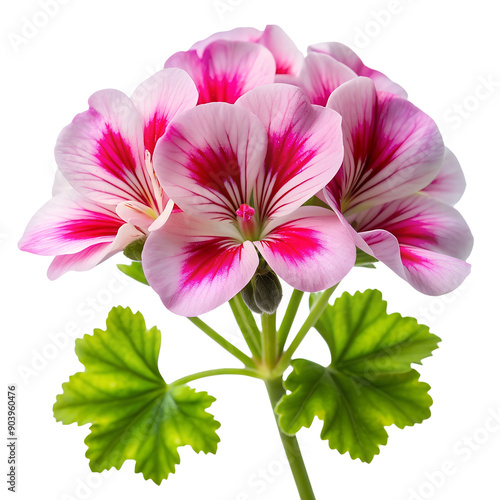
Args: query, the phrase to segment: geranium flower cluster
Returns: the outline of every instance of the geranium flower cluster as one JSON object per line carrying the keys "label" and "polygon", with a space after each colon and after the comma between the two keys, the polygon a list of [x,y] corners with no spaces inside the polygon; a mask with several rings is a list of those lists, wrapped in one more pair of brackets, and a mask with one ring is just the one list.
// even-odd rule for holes
{"label": "geranium flower cluster", "polygon": [[55,151],[59,172],[53,198],[32,218],[20,243],[21,250],[54,257],[48,273],[53,280],[69,270],[88,270],[131,244],[145,245],[141,256],[145,275],[168,309],[185,316],[195,316],[219,306],[242,290],[264,262],[279,278],[300,291],[321,291],[338,283],[355,265],[356,247],[385,264],[419,291],[433,296],[454,290],[470,272],[466,260],[472,248],[472,235],[462,216],[451,206],[461,198],[466,184],[456,157],[445,148],[437,126],[431,118],[407,100],[406,92],[383,74],[369,68],[347,47],[336,42],[310,46],[306,57],[278,26],[269,26],[263,31],[245,28],[217,34],[166,60],[165,68],[141,84],[130,98],[117,90],[103,90],[91,95],[88,110],[78,115],[59,135]]}

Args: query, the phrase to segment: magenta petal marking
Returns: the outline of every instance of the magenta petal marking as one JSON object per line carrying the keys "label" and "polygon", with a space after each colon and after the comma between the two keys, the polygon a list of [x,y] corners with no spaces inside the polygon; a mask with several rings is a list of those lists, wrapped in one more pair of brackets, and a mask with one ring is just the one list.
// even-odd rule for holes
{"label": "magenta petal marking", "polygon": [[267,128],[269,137],[264,167],[258,175],[254,193],[257,211],[262,219],[286,215],[299,207],[320,190],[331,180],[342,163],[343,153],[341,126],[341,118],[338,113],[330,113],[331,110],[311,105],[303,91],[299,88],[284,84],[275,84],[270,86],[254,89],[238,100],[236,104],[244,107],[256,115]]}
{"label": "magenta petal marking", "polygon": [[436,176],[443,161],[444,147],[438,128],[432,119],[409,102],[392,94],[376,91],[372,81],[364,77],[359,77],[345,83],[333,92],[327,105],[341,114],[345,152],[340,177],[333,182],[341,188],[339,192],[336,186],[330,186],[330,194],[334,196],[340,194],[342,200],[338,200],[344,214],[349,215],[377,205],[413,194],[428,185]]}
{"label": "magenta petal marking", "polygon": [[160,181],[169,197],[185,212],[204,218],[234,220],[239,207],[250,200],[256,177],[262,166],[266,152],[267,136],[264,126],[255,115],[239,106],[222,103],[209,103],[187,111],[175,118],[157,145],[153,161]]}
{"label": "magenta petal marking", "polygon": [[60,224],[57,229],[61,234],[65,234],[68,239],[81,240],[95,239],[104,237],[115,236],[118,230],[123,224],[122,222],[105,217],[98,213],[88,214],[93,218],[90,220],[71,220]]}
{"label": "magenta petal marking", "polygon": [[102,243],[91,245],[84,249],[78,252],[71,254],[65,254],[57,255],[53,260],[48,270],[48,277],[52,280],[56,279],[66,272],[71,270],[76,271],[84,271],[92,268],[118,252],[123,250],[129,243],[144,235],[134,227],[129,224],[124,224],[119,230],[114,239],[106,243]]}
{"label": "magenta petal marking", "polygon": [[301,207],[287,216],[278,218],[270,222],[261,241],[255,242],[256,246],[268,263],[278,276],[295,288],[304,291],[317,291],[326,289],[339,282],[353,267],[355,259],[355,246],[351,235],[338,218],[332,211],[317,207]]}
{"label": "magenta petal marking", "polygon": [[146,205],[151,205],[152,201],[151,196],[147,194],[145,189],[137,178],[136,173],[136,169],[142,167],[137,165],[130,144],[124,139],[120,133],[115,131],[106,123],[102,136],[99,139],[95,157],[98,163],[109,173],[127,185],[131,193],[135,196],[136,200]]}
{"label": "magenta petal marking", "polygon": [[223,237],[215,237],[209,240],[194,242],[183,248],[185,259],[181,272],[182,276],[190,276],[181,285],[179,292],[185,293],[192,289],[197,287],[204,281],[218,281],[223,287],[235,262],[241,261],[243,247],[241,244],[236,246]]}
{"label": "magenta petal marking", "polygon": [[27,227],[19,245],[22,250],[41,255],[56,255],[74,253],[78,252],[89,246],[99,243],[106,243],[113,240],[124,223],[108,206],[101,205],[69,189],[54,197],[41,208],[33,217]]}
{"label": "magenta petal marking", "polygon": [[[219,145],[218,149],[213,149],[209,147],[202,150],[196,150],[191,153],[189,160],[190,177],[200,185],[211,190],[217,191],[224,199],[233,201],[245,199],[244,186],[241,182],[238,161],[237,152],[230,148]],[[233,205],[235,210],[237,205]]]}
{"label": "magenta petal marking", "polygon": [[165,67],[177,67],[183,69],[191,76],[197,87],[199,94],[198,104],[213,102],[221,102],[234,103],[237,99],[248,91],[259,86],[273,83],[276,70],[276,63],[270,51],[262,45],[246,42],[219,40],[215,40],[205,47],[201,58],[195,50],[176,53],[166,61]]}
{"label": "magenta petal marking", "polygon": [[472,250],[473,238],[469,228],[463,218],[457,210],[425,194],[419,193],[366,210],[348,218],[351,223],[361,232],[383,230],[397,237],[398,244],[402,245],[430,250],[461,259],[466,259]]}
{"label": "magenta petal marking", "polygon": [[259,260],[255,246],[249,241],[242,242],[237,228],[231,223],[197,219],[183,213],[172,214],[167,224],[149,235],[145,245],[143,255],[143,264],[146,276],[151,286],[160,296],[166,307],[175,313],[187,316],[194,316],[210,311],[230,299],[246,285],[256,270]]}
{"label": "magenta petal marking", "polygon": [[167,117],[165,114],[161,114],[155,113],[151,120],[145,125],[144,132],[144,139],[145,149],[151,153],[151,155],[153,154],[156,144],[158,140],[165,132],[167,124]]}

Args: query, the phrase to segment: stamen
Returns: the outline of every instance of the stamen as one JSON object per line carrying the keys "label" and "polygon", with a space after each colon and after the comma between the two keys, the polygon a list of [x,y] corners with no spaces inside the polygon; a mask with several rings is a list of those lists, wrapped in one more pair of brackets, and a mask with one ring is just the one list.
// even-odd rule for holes
{"label": "stamen", "polygon": [[238,210],[236,212],[237,216],[241,218],[246,222],[251,220],[255,212],[254,208],[251,207],[245,204],[242,204]]}
{"label": "stamen", "polygon": [[[160,215],[162,211],[163,205],[163,190],[159,182],[154,169],[152,161],[151,153],[147,150],[145,152],[145,161],[146,171],[150,179],[153,192],[149,195],[152,207],[154,208],[158,215]],[[151,194],[153,195],[151,198]]]}

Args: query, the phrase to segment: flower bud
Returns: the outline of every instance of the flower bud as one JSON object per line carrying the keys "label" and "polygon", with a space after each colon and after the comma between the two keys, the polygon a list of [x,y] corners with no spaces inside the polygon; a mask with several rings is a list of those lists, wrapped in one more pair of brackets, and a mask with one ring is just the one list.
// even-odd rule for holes
{"label": "flower bud", "polygon": [[135,240],[127,245],[123,252],[126,257],[134,261],[142,261],[142,253],[146,239],[145,237]]}
{"label": "flower bud", "polygon": [[265,262],[260,265],[255,274],[250,281],[240,293],[246,305],[254,312],[260,314],[271,314],[275,313],[282,299],[282,288],[278,277]]}

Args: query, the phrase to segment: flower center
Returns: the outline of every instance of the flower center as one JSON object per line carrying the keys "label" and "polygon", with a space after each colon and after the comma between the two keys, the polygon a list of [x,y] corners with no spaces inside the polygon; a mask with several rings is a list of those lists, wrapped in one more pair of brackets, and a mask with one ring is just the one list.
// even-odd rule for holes
{"label": "flower center", "polygon": [[245,204],[242,204],[238,210],[236,212],[237,216],[243,219],[244,223],[250,221],[255,213],[255,210],[251,207]]}
{"label": "flower center", "polygon": [[257,216],[254,217],[255,213],[255,209],[246,204],[242,204],[236,212],[237,218],[237,225],[241,234],[244,239],[252,241],[258,239],[258,223]]}

